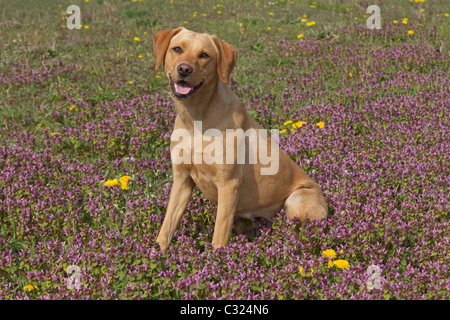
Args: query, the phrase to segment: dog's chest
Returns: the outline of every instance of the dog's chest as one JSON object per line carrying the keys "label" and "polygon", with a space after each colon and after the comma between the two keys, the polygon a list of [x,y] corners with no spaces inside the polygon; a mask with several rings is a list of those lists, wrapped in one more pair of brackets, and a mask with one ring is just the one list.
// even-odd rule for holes
{"label": "dog's chest", "polygon": [[195,165],[191,167],[191,176],[194,182],[200,189],[207,199],[214,202],[217,202],[218,196],[217,188],[214,182],[211,178],[211,174],[206,171],[208,170],[203,170],[199,167]]}

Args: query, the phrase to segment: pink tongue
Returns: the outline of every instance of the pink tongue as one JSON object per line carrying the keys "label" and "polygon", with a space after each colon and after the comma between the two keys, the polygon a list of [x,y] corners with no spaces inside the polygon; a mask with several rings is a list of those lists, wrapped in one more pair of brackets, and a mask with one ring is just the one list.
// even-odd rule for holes
{"label": "pink tongue", "polygon": [[175,89],[176,92],[184,95],[189,93],[189,92],[194,88],[186,83],[174,83]]}

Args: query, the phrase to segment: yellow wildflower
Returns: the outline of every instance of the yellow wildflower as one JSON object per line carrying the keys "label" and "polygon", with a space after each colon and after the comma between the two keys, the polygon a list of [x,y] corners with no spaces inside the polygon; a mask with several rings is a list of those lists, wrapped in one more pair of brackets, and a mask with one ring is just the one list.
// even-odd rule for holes
{"label": "yellow wildflower", "polygon": [[138,58],[143,58],[143,55],[138,55]]}
{"label": "yellow wildflower", "polygon": [[299,121],[295,122],[292,126],[294,128],[299,128],[303,126],[301,125],[308,123],[305,121]]}
{"label": "yellow wildflower", "polygon": [[324,251],[323,250],[322,255],[328,257],[332,259],[336,258],[336,252],[334,250],[330,249]]}
{"label": "yellow wildflower", "polygon": [[120,183],[126,182],[124,183],[126,183],[133,178],[129,177],[131,176],[126,175],[124,176],[123,176],[119,179]]}
{"label": "yellow wildflower", "polygon": [[119,178],[120,182],[125,182],[123,181],[127,182],[132,179],[130,176],[126,175],[124,177],[123,175],[120,179]]}
{"label": "yellow wildflower", "polygon": [[51,132],[51,134],[50,132],[51,136],[60,135],[60,133],[56,132]]}
{"label": "yellow wildflower", "polygon": [[303,34],[299,34],[298,33],[297,38],[302,38],[305,36]]}
{"label": "yellow wildflower", "polygon": [[106,186],[107,186],[111,187],[119,184],[119,181],[116,179],[112,179],[114,180],[108,180],[103,184]]}
{"label": "yellow wildflower", "polygon": [[26,290],[30,292],[33,290],[39,290],[38,287],[32,284],[30,284],[26,286],[25,285],[24,290]]}
{"label": "yellow wildflower", "polygon": [[299,270],[300,275],[303,277],[311,277],[313,274],[314,270],[312,269],[311,268],[310,274],[305,274],[303,271],[303,267],[300,267]]}
{"label": "yellow wildflower", "polygon": [[318,128],[323,128],[324,127],[324,123],[325,122],[321,121],[315,124],[318,126],[320,127]]}
{"label": "yellow wildflower", "polygon": [[139,37],[134,37],[134,41],[139,42],[141,41]]}
{"label": "yellow wildflower", "polygon": [[412,30],[408,30],[408,34],[413,35],[414,33],[414,31]]}
{"label": "yellow wildflower", "polygon": [[72,105],[69,109],[70,111],[74,109],[75,108],[77,107],[74,105]]}
{"label": "yellow wildflower", "polygon": [[121,189],[126,190],[128,189],[127,186],[128,181],[133,178],[129,177],[131,176],[126,175],[124,176],[122,176],[119,180],[121,185]]}
{"label": "yellow wildflower", "polygon": [[310,21],[312,22],[308,22],[307,25],[307,26],[311,26],[315,25],[315,21]]}
{"label": "yellow wildflower", "polygon": [[333,265],[340,269],[348,269],[350,267],[350,263],[349,265],[348,261],[344,260],[337,260],[333,262]]}
{"label": "yellow wildflower", "polygon": [[300,267],[299,269],[299,273],[303,276],[304,276],[303,269],[303,267]]}

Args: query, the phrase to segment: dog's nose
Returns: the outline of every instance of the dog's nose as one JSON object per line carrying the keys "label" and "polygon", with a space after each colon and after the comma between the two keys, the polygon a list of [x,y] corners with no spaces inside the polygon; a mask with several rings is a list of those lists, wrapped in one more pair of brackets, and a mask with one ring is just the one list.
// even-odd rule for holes
{"label": "dog's nose", "polygon": [[186,64],[180,64],[177,68],[178,73],[179,75],[184,77],[188,76],[193,72],[193,68],[190,65]]}

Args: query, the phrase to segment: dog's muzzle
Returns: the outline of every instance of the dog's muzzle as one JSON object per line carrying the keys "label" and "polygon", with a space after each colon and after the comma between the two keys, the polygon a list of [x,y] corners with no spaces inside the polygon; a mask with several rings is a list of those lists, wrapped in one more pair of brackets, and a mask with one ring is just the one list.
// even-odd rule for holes
{"label": "dog's muzzle", "polygon": [[176,82],[171,79],[171,85],[172,91],[175,97],[183,99],[184,98],[188,98],[194,94],[203,84],[205,82],[201,81],[198,85],[194,86],[191,85],[187,82],[183,80]]}

